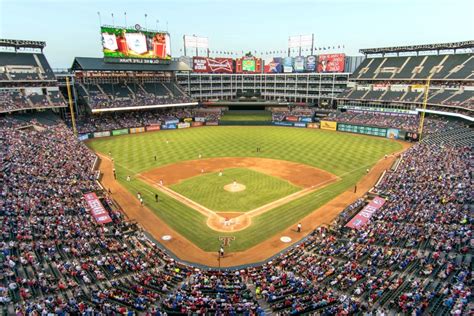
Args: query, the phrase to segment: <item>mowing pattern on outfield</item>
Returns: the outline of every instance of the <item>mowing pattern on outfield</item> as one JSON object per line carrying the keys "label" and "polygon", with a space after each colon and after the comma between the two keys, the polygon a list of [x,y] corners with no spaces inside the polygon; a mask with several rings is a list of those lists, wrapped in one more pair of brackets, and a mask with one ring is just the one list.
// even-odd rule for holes
{"label": "mowing pattern on outfield", "polygon": [[[119,181],[135,195],[139,190],[147,201],[152,201],[157,190],[139,180],[125,181],[127,175],[133,175],[160,166],[180,161],[197,159],[200,152],[205,157],[262,157],[292,161],[310,165],[328,171],[338,176],[342,179],[317,191],[254,218],[251,227],[237,233],[225,234],[211,230],[206,224],[205,216],[167,196],[160,196],[161,202],[157,204],[150,203],[150,208],[174,229],[203,249],[209,251],[215,251],[219,245],[218,236],[231,235],[236,237],[229,250],[234,251],[243,250],[255,245],[286,228],[354,185],[365,173],[366,169],[370,167],[386,154],[400,150],[401,144],[386,139],[319,130],[278,127],[206,127],[183,130],[165,131],[99,139],[88,143],[93,149],[105,154],[111,152],[114,159]],[[256,152],[257,145],[263,149],[261,153]],[[152,157],[157,156],[157,161]]]}
{"label": "mowing pattern on outfield", "polygon": [[[193,177],[174,185],[170,186],[171,189],[181,194],[214,211],[225,212],[245,212],[251,210],[298,191],[302,188],[293,185],[286,181],[251,170],[240,168],[225,169],[222,176],[219,176],[219,172],[206,174],[201,176]],[[229,192],[223,189],[224,185],[231,184],[234,180],[246,186],[246,190],[239,192]]]}

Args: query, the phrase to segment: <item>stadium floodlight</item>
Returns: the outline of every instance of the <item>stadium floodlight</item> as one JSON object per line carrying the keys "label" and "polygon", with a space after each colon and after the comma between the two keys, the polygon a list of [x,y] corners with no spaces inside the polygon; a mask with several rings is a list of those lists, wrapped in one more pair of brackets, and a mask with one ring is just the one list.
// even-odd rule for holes
{"label": "stadium floodlight", "polygon": [[298,49],[300,56],[303,47],[311,47],[311,53],[313,52],[314,40],[314,34],[309,34],[311,35],[304,35],[290,36],[288,42],[288,52],[290,56],[290,50],[293,49]]}
{"label": "stadium floodlight", "polygon": [[195,48],[196,52],[196,57],[198,54],[198,49],[205,49],[207,52],[209,48],[209,42],[207,37],[201,37],[194,35],[185,35],[183,36],[184,46],[184,53],[186,57],[186,48]]}

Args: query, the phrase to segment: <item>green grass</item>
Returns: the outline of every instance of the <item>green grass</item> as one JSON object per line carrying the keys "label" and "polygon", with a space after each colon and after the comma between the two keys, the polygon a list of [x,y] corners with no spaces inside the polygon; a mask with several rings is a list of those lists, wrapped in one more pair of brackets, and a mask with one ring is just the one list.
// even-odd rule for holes
{"label": "green grass", "polygon": [[[254,218],[250,227],[237,233],[221,233],[211,230],[206,224],[206,219],[202,214],[160,193],[161,203],[147,203],[154,212],[174,229],[206,251],[215,251],[219,245],[218,236],[233,235],[237,238],[231,245],[229,251],[241,251],[253,246],[274,235],[283,229],[298,222],[302,218],[354,185],[365,173],[366,169],[370,167],[386,154],[400,150],[402,145],[388,139],[320,130],[279,127],[206,127],[181,130],[163,131],[91,140],[88,144],[92,149],[108,155],[109,150],[114,158],[119,181],[135,195],[137,191],[142,192],[146,201],[153,201],[156,189],[138,180],[126,181],[126,176],[146,171],[164,165],[186,160],[194,160],[201,152],[204,158],[221,157],[259,157],[285,160],[302,163],[326,170],[340,177],[342,179],[317,191]],[[258,145],[263,149],[260,154],[254,150]],[[153,155],[158,156],[158,161],[154,162]]]}
{"label": "green grass", "polygon": [[[194,177],[180,182],[169,187],[179,193],[214,211],[225,212],[246,212],[298,191],[302,189],[284,180],[257,172],[249,169],[237,168],[223,170],[223,175],[219,177],[218,172]],[[238,192],[231,192],[224,190],[223,186],[233,183],[234,178],[237,182],[246,185],[246,190]]]}
{"label": "green grass", "polygon": [[224,113],[220,120],[223,121],[271,121],[272,117],[271,112],[267,111],[238,111],[232,110],[234,111],[228,111]]}

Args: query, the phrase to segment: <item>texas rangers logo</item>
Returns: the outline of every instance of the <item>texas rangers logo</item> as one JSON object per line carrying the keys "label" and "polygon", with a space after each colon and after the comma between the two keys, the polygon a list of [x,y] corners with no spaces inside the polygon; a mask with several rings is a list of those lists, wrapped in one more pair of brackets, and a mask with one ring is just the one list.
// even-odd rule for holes
{"label": "texas rangers logo", "polygon": [[223,247],[226,247],[230,246],[231,241],[233,241],[235,240],[235,236],[221,236],[220,235],[219,240],[221,243]]}

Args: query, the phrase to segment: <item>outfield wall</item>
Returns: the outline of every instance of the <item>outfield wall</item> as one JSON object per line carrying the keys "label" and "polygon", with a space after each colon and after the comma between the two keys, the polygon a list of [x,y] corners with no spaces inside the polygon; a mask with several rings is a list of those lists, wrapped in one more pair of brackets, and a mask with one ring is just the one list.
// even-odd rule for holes
{"label": "outfield wall", "polygon": [[189,121],[181,122],[175,120],[159,125],[152,125],[105,131],[79,134],[78,139],[82,141],[89,139],[147,132],[165,130],[185,129],[206,126],[277,126],[299,128],[321,129],[324,130],[344,132],[396,139],[411,141],[418,141],[418,133],[410,132],[393,128],[388,128],[364,125],[333,122],[335,121],[308,122],[298,121],[294,122],[288,121],[251,121],[247,122],[237,121],[210,121],[206,122],[198,121]]}

